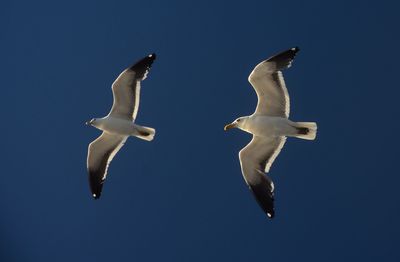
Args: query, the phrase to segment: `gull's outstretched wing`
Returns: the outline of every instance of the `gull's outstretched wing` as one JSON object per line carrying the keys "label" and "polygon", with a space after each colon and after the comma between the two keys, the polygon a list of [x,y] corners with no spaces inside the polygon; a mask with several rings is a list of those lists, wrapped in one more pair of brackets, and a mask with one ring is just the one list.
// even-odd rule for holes
{"label": "gull's outstretched wing", "polygon": [[89,144],[88,150],[87,163],[87,167],[89,175],[89,182],[91,191],[94,198],[97,199],[101,196],[102,187],[107,175],[107,170],[109,165],[113,158],[124,144],[127,139],[127,136],[122,136],[110,134],[104,132],[95,140]]}
{"label": "gull's outstretched wing", "polygon": [[112,108],[109,114],[111,116],[125,119],[134,120],[136,117],[138,111],[140,98],[140,85],[142,80],[146,79],[148,73],[150,68],[156,57],[156,54],[151,54],[146,57],[142,59],[132,66],[123,71],[119,76],[114,82],[112,86],[113,95],[114,99]]}
{"label": "gull's outstretched wing", "polygon": [[274,217],[274,186],[272,180],[266,175],[275,159],[280,152],[286,140],[286,137],[276,137],[270,138],[254,136],[251,142],[239,152],[239,157],[243,176],[247,184],[257,200],[257,201],[264,211],[270,218]]}
{"label": "gull's outstretched wing", "polygon": [[254,114],[282,117],[288,118],[290,111],[290,100],[283,76],[281,70],[289,68],[296,54],[299,50],[299,48],[295,47],[278,54],[258,64],[251,73],[248,79],[257,93],[258,99],[257,107]]}

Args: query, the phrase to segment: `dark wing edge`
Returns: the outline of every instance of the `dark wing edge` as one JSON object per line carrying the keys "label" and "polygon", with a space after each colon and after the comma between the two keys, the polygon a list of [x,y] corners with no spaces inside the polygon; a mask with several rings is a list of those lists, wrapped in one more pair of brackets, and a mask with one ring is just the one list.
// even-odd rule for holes
{"label": "dark wing edge", "polygon": [[105,175],[107,171],[108,167],[108,160],[110,156],[113,151],[113,149],[111,150],[106,151],[101,160],[100,164],[97,166],[92,168],[88,167],[89,179],[89,183],[92,195],[94,199],[99,199],[101,195],[104,181],[105,181]]}
{"label": "dark wing edge", "polygon": [[272,163],[276,158],[285,143],[286,138],[282,137],[271,139],[261,138],[254,135],[251,142],[239,152],[239,158],[243,176],[247,184],[257,201],[259,205],[271,220],[275,216],[274,201],[274,185],[271,178],[267,174]]}
{"label": "dark wing edge", "polygon": [[274,185],[272,181],[268,175],[258,170],[255,170],[260,173],[261,178],[259,182],[259,183],[254,184],[248,183],[249,188],[253,194],[257,201],[259,205],[267,215],[268,217],[272,219],[275,215],[274,202]]}
{"label": "dark wing edge", "polygon": [[[126,140],[126,138],[119,136],[115,136],[104,133],[101,136],[91,143],[89,144],[88,151],[87,165],[88,175],[89,184],[92,195],[94,199],[99,199],[101,195],[102,191],[103,185],[105,181],[107,174],[108,167],[110,163],[115,155],[124,144]],[[102,149],[105,150],[102,152],[98,152]],[[103,148],[97,148],[99,147],[105,147]]]}
{"label": "dark wing edge", "polygon": [[290,67],[297,53],[300,49],[297,47],[292,48],[277,54],[259,63],[249,75],[248,80],[251,84],[256,92],[258,97],[257,107],[256,105],[255,113],[263,114],[288,118],[290,111],[290,100],[283,76],[282,71]]}
{"label": "dark wing edge", "polygon": [[113,97],[113,104],[111,109],[108,115],[114,115],[121,118],[131,119],[135,119],[139,108],[140,94],[140,82],[146,78],[149,71],[153,63],[156,58],[156,54],[153,53],[145,57],[140,60],[133,65],[123,71],[117,78],[112,85]]}
{"label": "dark wing edge", "polygon": [[140,60],[130,67],[127,69],[134,71],[135,73],[135,78],[139,81],[143,80],[146,78],[147,74],[153,63],[156,58],[156,54],[154,53],[151,54]]}
{"label": "dark wing edge", "polygon": [[291,65],[296,55],[300,50],[298,47],[294,47],[282,52],[275,55],[267,59],[266,62],[271,62],[275,63],[276,69],[276,71],[278,71],[289,68]]}

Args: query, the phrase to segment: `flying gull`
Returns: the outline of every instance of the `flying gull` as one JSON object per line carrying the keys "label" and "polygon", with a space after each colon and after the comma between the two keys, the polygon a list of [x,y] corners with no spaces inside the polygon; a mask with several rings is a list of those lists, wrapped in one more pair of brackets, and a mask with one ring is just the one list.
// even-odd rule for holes
{"label": "flying gull", "polygon": [[153,140],[155,133],[155,129],[138,125],[135,122],[139,107],[141,83],[146,77],[152,64],[156,58],[156,54],[150,54],[122,72],[112,85],[113,98],[113,105],[108,115],[102,118],[95,118],[86,123],[103,131],[103,132],[97,139],[90,143],[88,148],[87,165],[89,176],[89,182],[92,195],[97,200],[101,195],[103,184],[106,178],[108,166],[114,157],[124,144],[129,136],[134,136],[149,141]]}
{"label": "flying gull", "polygon": [[246,182],[259,204],[269,217],[273,218],[275,213],[274,208],[274,185],[271,179],[267,174],[272,164],[284,145],[287,137],[295,137],[310,140],[314,140],[316,136],[317,126],[315,122],[293,122],[289,120],[290,103],[288,93],[283,76],[281,71],[290,67],[293,60],[299,48],[295,47],[280,53],[258,64],[251,73],[248,79],[255,90],[258,98],[257,106],[255,111],[252,115],[237,118],[235,121],[225,126],[225,130],[232,128],[238,128],[253,135],[252,141],[239,152],[239,157],[243,176]]}

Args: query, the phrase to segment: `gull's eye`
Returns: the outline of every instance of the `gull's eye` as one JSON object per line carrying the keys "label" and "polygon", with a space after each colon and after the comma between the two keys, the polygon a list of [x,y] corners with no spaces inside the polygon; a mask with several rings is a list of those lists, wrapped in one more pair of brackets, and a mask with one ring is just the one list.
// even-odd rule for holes
{"label": "gull's eye", "polygon": [[235,120],[238,122],[239,122],[242,120],[240,119]]}

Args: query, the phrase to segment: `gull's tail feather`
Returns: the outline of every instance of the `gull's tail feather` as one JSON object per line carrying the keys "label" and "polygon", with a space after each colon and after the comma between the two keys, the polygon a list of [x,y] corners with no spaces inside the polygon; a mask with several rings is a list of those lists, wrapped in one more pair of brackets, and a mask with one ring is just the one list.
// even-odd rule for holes
{"label": "gull's tail feather", "polygon": [[308,140],[313,140],[316,138],[317,128],[317,124],[314,122],[297,122],[296,128],[298,133],[295,136],[295,137]]}
{"label": "gull's tail feather", "polygon": [[155,133],[156,132],[154,128],[147,127],[141,126],[136,126],[136,132],[133,134],[132,135],[144,140],[148,141],[152,141],[154,139]]}

